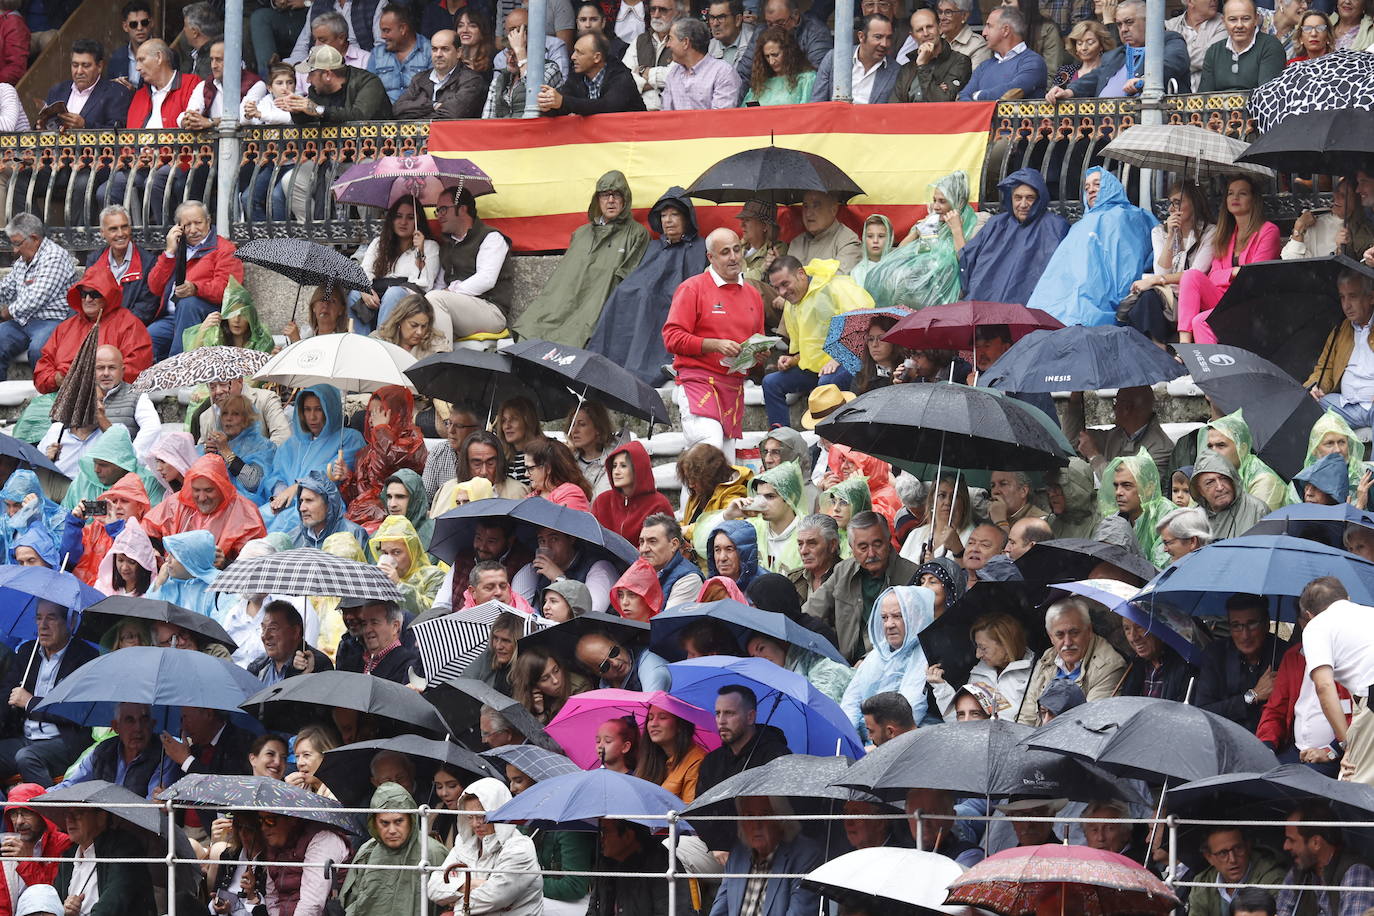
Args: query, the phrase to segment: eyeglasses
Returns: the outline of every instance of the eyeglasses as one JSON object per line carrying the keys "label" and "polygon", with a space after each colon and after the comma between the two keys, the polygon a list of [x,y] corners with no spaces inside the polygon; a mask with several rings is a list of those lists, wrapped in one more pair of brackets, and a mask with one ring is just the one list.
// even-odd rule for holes
{"label": "eyeglasses", "polygon": [[605,675],[609,670],[613,660],[619,657],[621,653],[621,646],[615,645],[610,650],[606,658],[598,666],[598,674]]}
{"label": "eyeglasses", "polygon": [[1327,32],[1330,28],[1328,24],[1323,24],[1319,25],[1303,26],[1300,30],[1305,34],[1321,34]]}
{"label": "eyeglasses", "polygon": [[260,826],[267,828],[272,828],[276,826],[279,820],[279,816],[277,815],[264,813],[259,816],[259,820]]}
{"label": "eyeglasses", "polygon": [[1238,630],[1250,632],[1255,632],[1261,630],[1265,630],[1269,628],[1269,621],[1265,620],[1255,620],[1247,622],[1231,622],[1229,625],[1231,630],[1235,631]]}
{"label": "eyeglasses", "polygon": [[1168,208],[1172,210],[1181,208],[1182,198],[1175,197],[1168,200]]}
{"label": "eyeglasses", "polygon": [[445,205],[439,205],[435,207],[435,212],[437,216],[441,216],[451,211],[454,207]]}
{"label": "eyeglasses", "polygon": [[708,14],[707,18],[710,23],[719,23],[724,22],[733,17],[733,14],[729,13],[724,13],[722,14]]}
{"label": "eyeglasses", "polygon": [[957,8],[950,9],[946,8],[937,9],[937,18],[952,18],[962,13],[962,10]]}
{"label": "eyeglasses", "polygon": [[1209,856],[1224,859],[1240,859],[1248,852],[1243,844],[1227,848],[1209,852]]}

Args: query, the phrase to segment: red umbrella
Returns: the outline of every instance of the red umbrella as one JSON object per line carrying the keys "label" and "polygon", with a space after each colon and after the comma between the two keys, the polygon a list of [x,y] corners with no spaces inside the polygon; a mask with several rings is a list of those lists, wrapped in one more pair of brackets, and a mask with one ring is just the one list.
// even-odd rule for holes
{"label": "red umbrella", "polygon": [[1128,914],[1167,914],[1182,903],[1168,886],[1144,868],[1124,856],[1086,847],[1051,844],[1009,849],[989,857],[967,871],[951,885],[946,904],[962,904],[990,909],[1006,916],[1124,916]]}
{"label": "red umbrella", "polygon": [[976,328],[985,325],[1005,325],[1009,327],[1013,343],[1036,329],[1060,329],[1064,325],[1041,309],[1030,309],[1018,304],[963,300],[957,302],[924,308],[902,318],[884,337],[885,341],[911,349],[969,350],[973,348]]}

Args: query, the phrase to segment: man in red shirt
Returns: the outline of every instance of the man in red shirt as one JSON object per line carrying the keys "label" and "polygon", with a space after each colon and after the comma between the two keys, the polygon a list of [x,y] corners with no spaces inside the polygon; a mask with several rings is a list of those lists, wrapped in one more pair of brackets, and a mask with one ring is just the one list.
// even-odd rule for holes
{"label": "man in red shirt", "polygon": [[742,435],[744,375],[727,372],[722,360],[740,355],[742,343],[752,335],[763,333],[763,302],[757,290],[742,281],[743,252],[739,236],[728,228],[717,228],[706,239],[708,270],[681,283],[675,292],[663,332],[665,348],[673,355],[677,381],[674,397],[680,411],[687,448],[702,441],[721,449],[733,464],[736,440]]}

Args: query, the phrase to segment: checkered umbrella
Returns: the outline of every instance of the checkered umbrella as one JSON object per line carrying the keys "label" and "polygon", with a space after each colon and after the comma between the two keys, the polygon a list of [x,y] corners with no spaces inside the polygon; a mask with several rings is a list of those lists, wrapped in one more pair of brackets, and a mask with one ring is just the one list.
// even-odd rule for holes
{"label": "checkered umbrella", "polygon": [[251,377],[269,361],[269,354],[260,351],[230,346],[211,346],[185,351],[160,362],[142,371],[132,386],[137,392],[168,391],[215,382],[224,382]]}
{"label": "checkered umbrella", "polygon": [[435,685],[462,675],[488,645],[492,624],[504,613],[516,614],[524,620],[524,627],[521,636],[525,636],[549,624],[544,619],[523,613],[501,602],[493,600],[473,607],[415,622],[412,627],[429,685]]}
{"label": "checkered umbrella", "polygon": [[1142,169],[1151,169],[1176,173],[1188,180],[1199,182],[1209,178],[1248,174],[1264,178],[1273,178],[1273,170],[1261,166],[1237,162],[1237,158],[1246,152],[1249,145],[1244,141],[1228,137],[1216,131],[1191,125],[1172,124],[1168,125],[1139,125],[1130,127],[1103,148],[1101,155]]}
{"label": "checkered umbrella", "polygon": [[582,770],[566,756],[531,744],[514,744],[496,748],[482,752],[481,756],[514,766],[537,782],[580,771]]}
{"label": "checkered umbrella", "polygon": [[211,590],[248,595],[266,594],[311,595],[372,599],[379,601],[401,602],[402,598],[395,586],[380,568],[335,556],[314,548],[299,548],[249,560],[240,560],[219,573],[211,586]]}

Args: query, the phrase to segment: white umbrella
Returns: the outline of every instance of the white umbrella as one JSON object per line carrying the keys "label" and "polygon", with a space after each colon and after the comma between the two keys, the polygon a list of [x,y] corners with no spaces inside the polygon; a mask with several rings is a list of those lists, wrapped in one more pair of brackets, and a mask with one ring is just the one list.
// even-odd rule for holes
{"label": "white umbrella", "polygon": [[257,380],[271,382],[290,388],[304,388],[320,384],[332,384],[346,392],[372,392],[389,385],[397,385],[415,391],[413,384],[404,371],[417,361],[412,355],[396,345],[368,336],[352,333],[337,333],[311,337],[289,345],[273,357],[252,377]]}
{"label": "white umbrella", "polygon": [[878,898],[905,905],[892,910],[932,916],[951,914],[966,916],[980,912],[968,906],[944,904],[948,886],[962,875],[965,869],[952,859],[937,853],[905,848],[877,847],[858,850],[835,858],[809,873],[802,883],[825,896],[841,900],[859,898]]}

